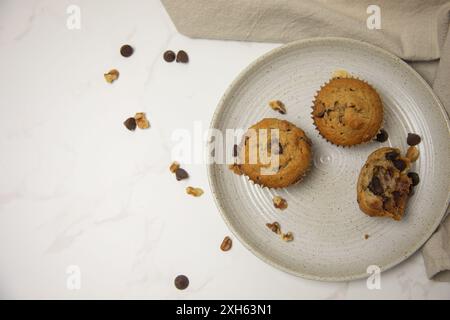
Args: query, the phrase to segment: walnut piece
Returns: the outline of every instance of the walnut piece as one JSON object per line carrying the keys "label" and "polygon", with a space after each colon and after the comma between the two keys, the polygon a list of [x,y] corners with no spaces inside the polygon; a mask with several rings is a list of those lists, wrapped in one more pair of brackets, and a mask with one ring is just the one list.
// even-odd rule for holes
{"label": "walnut piece", "polygon": [[415,162],[418,158],[420,154],[419,150],[418,148],[414,146],[410,146],[407,150],[406,156],[411,162]]}
{"label": "walnut piece", "polygon": [[277,234],[281,234],[281,228],[279,223],[278,222],[274,222],[272,223],[266,223],[266,225],[270,230],[271,228],[271,231]]}
{"label": "walnut piece", "polygon": [[349,74],[346,70],[340,69],[341,70],[337,70],[332,73],[332,78],[351,78],[351,74]]}
{"label": "walnut piece", "polygon": [[109,73],[104,74],[104,76],[105,80],[109,83],[113,83],[112,82],[118,79],[119,75],[119,74],[118,70],[114,69],[113,69],[108,72]]}
{"label": "walnut piece", "polygon": [[147,119],[145,113],[141,112],[137,113],[136,112],[135,118],[137,126],[141,129],[145,129],[150,127],[149,121]]}
{"label": "walnut piece", "polygon": [[293,240],[294,238],[292,232],[288,232],[286,233],[281,235],[282,240],[286,242],[294,241]]}
{"label": "walnut piece", "polygon": [[282,210],[286,209],[288,206],[288,204],[286,200],[280,196],[279,197],[278,195],[273,197],[273,203],[275,208]]}
{"label": "walnut piece", "polygon": [[180,164],[176,161],[174,161],[170,166],[169,168],[170,172],[175,173],[177,169],[181,168],[180,167]]}
{"label": "walnut piece", "polygon": [[186,189],[187,194],[191,195],[195,197],[200,197],[204,192],[201,188],[197,188],[190,186],[189,185]]}
{"label": "walnut piece", "polygon": [[278,113],[284,114],[286,113],[286,109],[284,104],[280,101],[278,100],[274,100],[269,102],[269,106],[274,110],[280,112]]}

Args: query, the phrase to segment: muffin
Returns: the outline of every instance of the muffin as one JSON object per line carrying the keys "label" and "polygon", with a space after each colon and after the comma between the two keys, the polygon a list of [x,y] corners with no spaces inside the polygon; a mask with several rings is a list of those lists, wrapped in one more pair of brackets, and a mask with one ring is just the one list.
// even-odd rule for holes
{"label": "muffin", "polygon": [[266,118],[249,128],[245,134],[238,149],[237,163],[230,167],[235,173],[244,174],[253,182],[260,185],[271,188],[281,188],[286,187],[300,181],[310,167],[312,155],[311,148],[311,142],[304,132],[304,131],[287,121],[273,118]]}
{"label": "muffin", "polygon": [[396,220],[402,220],[407,202],[413,186],[413,182],[407,173],[410,167],[410,159],[400,156],[399,149],[387,147],[383,147],[370,154],[360,173],[357,185],[357,201],[361,210],[366,214],[370,216],[390,217]]}
{"label": "muffin", "polygon": [[377,134],[381,127],[383,119],[383,106],[380,98],[376,91],[367,83],[358,79],[352,78],[333,78],[319,90],[314,100],[312,116],[315,125],[321,136],[333,144],[341,146],[350,146],[359,144],[370,140]]}

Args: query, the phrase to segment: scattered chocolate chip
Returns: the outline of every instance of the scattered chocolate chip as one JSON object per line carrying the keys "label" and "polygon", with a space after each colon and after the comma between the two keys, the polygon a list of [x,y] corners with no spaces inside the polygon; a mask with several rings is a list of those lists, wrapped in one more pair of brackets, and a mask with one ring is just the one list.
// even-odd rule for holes
{"label": "scattered chocolate chip", "polygon": [[170,62],[169,63],[174,61],[176,57],[175,53],[172,51],[170,50],[168,50],[164,52],[163,57],[166,62]]}
{"label": "scattered chocolate chip", "polygon": [[129,57],[133,54],[134,50],[130,45],[124,45],[120,48],[120,52],[123,57]]}
{"label": "scattered chocolate chip", "polygon": [[369,237],[369,235],[367,234],[364,235],[365,240],[367,240]]}
{"label": "scattered chocolate chip", "polygon": [[411,146],[414,146],[420,143],[421,141],[421,137],[419,135],[412,133],[408,133],[407,140],[407,144]]}
{"label": "scattered chocolate chip", "polygon": [[396,159],[399,155],[400,154],[396,151],[390,151],[385,154],[385,158],[388,160],[392,161]]}
{"label": "scattered chocolate chip", "polygon": [[189,284],[189,279],[184,275],[179,275],[175,278],[174,283],[176,288],[180,290],[183,290],[187,288]]}
{"label": "scattered chocolate chip", "polygon": [[124,123],[125,126],[128,130],[133,131],[136,129],[136,121],[134,117],[129,117],[131,118],[126,119]]}
{"label": "scattered chocolate chip", "polygon": [[378,177],[374,176],[368,186],[369,189],[373,194],[378,195],[382,195],[384,192],[380,179]]}
{"label": "scattered chocolate chip", "polygon": [[223,240],[221,244],[220,249],[223,251],[229,251],[231,249],[232,245],[232,241],[230,237],[226,236]]}
{"label": "scattered chocolate chip", "polygon": [[235,144],[233,147],[233,157],[237,157],[238,155],[238,145]]}
{"label": "scattered chocolate chip", "polygon": [[402,160],[398,159],[394,159],[396,160],[393,160],[393,163],[396,168],[400,171],[403,171],[406,167],[406,163]]}
{"label": "scattered chocolate chip", "polygon": [[418,174],[414,172],[410,172],[407,174],[408,176],[412,181],[412,186],[415,186],[419,184],[420,180],[420,179]]}
{"label": "scattered chocolate chip", "polygon": [[380,142],[384,142],[387,141],[388,137],[388,133],[383,129],[381,129],[379,133],[378,133],[376,137],[376,141]]}
{"label": "scattered chocolate chip", "polygon": [[177,168],[175,172],[176,178],[179,181],[185,179],[187,179],[189,176],[187,172],[183,169],[181,168]]}
{"label": "scattered chocolate chip", "polygon": [[179,51],[178,52],[176,56],[176,62],[183,63],[188,63],[189,59],[188,55],[185,51],[181,50]]}

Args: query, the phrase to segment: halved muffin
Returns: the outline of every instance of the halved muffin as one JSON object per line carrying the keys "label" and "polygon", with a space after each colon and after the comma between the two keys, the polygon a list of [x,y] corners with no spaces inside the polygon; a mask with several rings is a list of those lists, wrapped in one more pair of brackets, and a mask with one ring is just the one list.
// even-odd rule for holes
{"label": "halved muffin", "polygon": [[410,167],[410,159],[400,156],[400,152],[398,148],[383,147],[370,154],[360,173],[357,185],[357,199],[360,209],[369,216],[384,216],[393,218],[395,220],[401,220],[404,214],[407,202],[412,186],[412,180],[407,173]]}

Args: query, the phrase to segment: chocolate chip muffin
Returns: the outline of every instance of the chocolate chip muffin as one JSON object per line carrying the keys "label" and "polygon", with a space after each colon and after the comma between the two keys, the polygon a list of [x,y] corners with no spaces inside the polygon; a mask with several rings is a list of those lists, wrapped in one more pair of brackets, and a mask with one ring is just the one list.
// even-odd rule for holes
{"label": "chocolate chip muffin", "polygon": [[311,150],[311,142],[304,132],[304,131],[287,121],[273,118],[266,118],[249,128],[245,134],[238,150],[237,164],[231,166],[232,170],[236,173],[236,167],[238,167],[240,173],[247,175],[254,183],[271,188],[279,188],[286,187],[300,181],[310,167],[311,159],[312,155]]}
{"label": "chocolate chip muffin", "polygon": [[383,119],[383,106],[380,98],[376,91],[367,83],[358,79],[352,78],[333,78],[318,91],[314,101],[312,116],[314,124],[319,132],[325,139],[334,144],[341,146],[350,146],[359,144],[371,140],[377,133],[380,129]]}
{"label": "chocolate chip muffin", "polygon": [[413,183],[412,179],[408,176],[407,172],[410,166],[410,159],[400,156],[399,149],[387,147],[383,147],[373,152],[368,158],[360,173],[357,185],[357,199],[360,209],[369,216],[381,216],[390,217],[396,220],[401,220],[404,214],[406,205]]}

